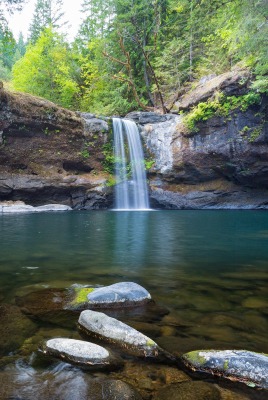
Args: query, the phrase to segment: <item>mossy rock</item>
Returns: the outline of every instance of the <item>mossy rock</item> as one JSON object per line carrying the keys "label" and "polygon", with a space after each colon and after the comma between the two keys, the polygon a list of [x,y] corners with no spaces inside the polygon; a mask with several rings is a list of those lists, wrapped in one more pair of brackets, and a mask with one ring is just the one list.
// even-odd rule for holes
{"label": "mossy rock", "polygon": [[229,379],[245,383],[249,386],[252,387],[268,388],[268,356],[264,354],[252,352],[244,350],[225,350],[221,351],[217,350],[203,350],[199,351],[194,351],[187,353],[182,356],[182,360],[186,366],[195,371],[206,372],[215,375],[222,376]]}
{"label": "mossy rock", "polygon": [[151,301],[151,297],[149,293],[146,289],[134,282],[119,282],[108,286],[100,287],[74,286],[70,291],[70,300],[64,308],[72,310],[95,309],[105,309],[114,308],[131,307],[143,305]]}

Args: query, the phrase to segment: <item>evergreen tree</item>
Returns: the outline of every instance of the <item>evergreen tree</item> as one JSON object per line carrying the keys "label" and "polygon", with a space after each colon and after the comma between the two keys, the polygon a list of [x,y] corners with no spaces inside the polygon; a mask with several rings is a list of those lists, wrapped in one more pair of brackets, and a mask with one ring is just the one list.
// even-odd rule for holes
{"label": "evergreen tree", "polygon": [[51,27],[55,30],[63,26],[67,23],[62,21],[62,17],[64,16],[64,12],[62,12],[63,0],[37,0],[33,17],[29,30],[30,36],[30,42],[34,44],[37,40],[45,28]]}

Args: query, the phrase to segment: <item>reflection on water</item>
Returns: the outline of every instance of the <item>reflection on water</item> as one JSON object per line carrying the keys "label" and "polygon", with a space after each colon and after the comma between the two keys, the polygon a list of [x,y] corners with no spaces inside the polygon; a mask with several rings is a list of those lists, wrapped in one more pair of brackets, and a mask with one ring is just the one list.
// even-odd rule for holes
{"label": "reflection on water", "polygon": [[[129,316],[128,323],[157,341],[160,346],[176,354],[203,348],[217,348],[221,349],[236,348],[264,352],[268,352],[267,336],[268,326],[267,322],[268,306],[267,300],[268,262],[268,212],[232,211],[200,211],[110,212],[95,212],[50,213],[0,216],[0,302],[13,304],[15,296],[50,287],[63,288],[75,283],[92,284],[110,284],[120,281],[135,281],[148,289],[157,303],[170,311],[156,317]],[[20,389],[19,393],[30,400],[40,388],[39,381],[49,382],[49,369],[38,373],[32,368],[20,369],[16,366],[0,374],[0,380],[10,379],[13,393],[14,381]],[[79,372],[68,377],[68,371],[56,372],[46,389],[42,387],[44,399],[48,397],[51,384],[57,392],[56,374],[65,386],[68,379],[82,382],[79,386],[82,391],[84,375]],[[42,321],[35,335],[21,351],[29,356],[36,351],[41,339],[46,339],[50,328]],[[75,333],[68,328],[64,335],[70,337]],[[25,383],[18,381],[25,378]]]}

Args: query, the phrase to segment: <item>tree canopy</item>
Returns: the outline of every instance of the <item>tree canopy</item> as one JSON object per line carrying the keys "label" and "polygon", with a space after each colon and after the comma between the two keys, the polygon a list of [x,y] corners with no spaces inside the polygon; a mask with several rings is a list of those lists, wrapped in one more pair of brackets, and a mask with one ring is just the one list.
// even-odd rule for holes
{"label": "tree canopy", "polygon": [[[132,0],[84,0],[82,8],[84,18],[77,36],[73,44],[68,44],[64,38],[57,33],[57,27],[62,23],[61,0],[38,0],[31,28],[31,41],[24,56],[13,67],[14,84],[15,88],[43,96],[71,108],[78,107],[83,110],[107,114],[124,113],[133,109],[149,109],[159,108],[167,112],[182,86],[191,84],[205,75],[218,74],[229,70],[238,63],[248,66],[257,77],[252,89],[261,92],[268,92],[268,66],[267,62],[268,34],[268,5],[266,0]],[[40,24],[40,16],[44,15],[44,9],[53,1],[57,4],[55,16],[47,18]]]}

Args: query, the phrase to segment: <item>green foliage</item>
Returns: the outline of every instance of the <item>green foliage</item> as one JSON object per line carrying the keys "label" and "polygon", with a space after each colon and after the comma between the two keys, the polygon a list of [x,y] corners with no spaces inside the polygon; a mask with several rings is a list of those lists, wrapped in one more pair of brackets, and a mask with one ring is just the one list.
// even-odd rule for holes
{"label": "green foliage", "polygon": [[190,132],[197,132],[199,128],[195,125],[201,121],[205,121],[211,118],[216,115],[223,116],[227,116],[232,110],[236,109],[240,109],[241,111],[245,111],[251,106],[255,104],[259,104],[261,100],[260,94],[253,92],[249,92],[248,94],[241,96],[224,96],[220,94],[216,100],[212,100],[205,102],[201,102],[188,113],[184,118],[184,123],[187,128]]}
{"label": "green foliage", "polygon": [[87,159],[91,156],[90,155],[87,149],[82,150],[79,154],[83,157],[81,158]]}
{"label": "green foliage", "polygon": [[151,158],[147,159],[145,159],[144,162],[145,168],[146,170],[150,170],[154,164],[155,162],[155,160]]}
{"label": "green foliage", "polygon": [[77,106],[76,98],[78,94],[78,86],[72,75],[72,69],[71,58],[68,46],[61,35],[57,34],[50,28],[44,30],[40,37],[34,45],[29,45],[24,56],[15,64],[12,71],[13,75],[13,84],[15,89],[44,97],[63,106],[68,108]]}
{"label": "green foliage", "polygon": [[[238,62],[251,68],[256,79],[252,85],[252,91],[260,93],[268,93],[267,39],[268,35],[267,12],[267,0],[135,0],[131,2],[124,0],[84,0],[82,6],[84,18],[77,37],[71,46],[55,31],[62,25],[62,0],[37,0],[34,17],[30,28],[31,44],[24,55],[25,50],[23,41],[15,42],[3,21],[0,30],[0,73],[3,79],[8,79],[10,70],[15,61],[14,71],[14,85],[16,89],[42,96],[63,106],[91,112],[109,115],[117,114],[122,115],[134,109],[146,109],[150,106],[159,108],[163,102],[167,105],[173,101],[176,93],[185,85],[190,85],[204,75],[219,74],[229,70]],[[254,100],[251,93],[249,99],[243,98],[243,105],[234,99],[215,100],[209,104],[201,104],[198,109],[193,110],[194,117],[189,117],[188,123],[191,129],[195,129],[195,121],[204,120],[219,112],[224,115],[236,107],[246,107]],[[17,4],[19,0],[7,0],[3,3]],[[6,39],[1,36],[5,29]]]}
{"label": "green foliage", "polygon": [[116,162],[113,149],[113,144],[110,140],[109,142],[105,143],[102,148],[102,152],[105,158],[102,163],[105,171],[111,174],[113,174],[115,166],[115,162]]}

